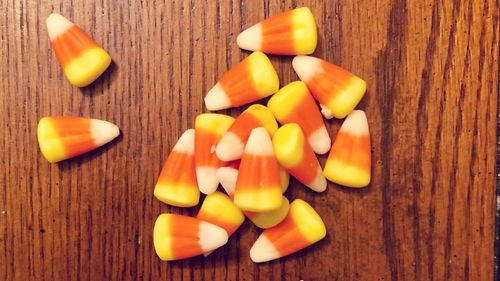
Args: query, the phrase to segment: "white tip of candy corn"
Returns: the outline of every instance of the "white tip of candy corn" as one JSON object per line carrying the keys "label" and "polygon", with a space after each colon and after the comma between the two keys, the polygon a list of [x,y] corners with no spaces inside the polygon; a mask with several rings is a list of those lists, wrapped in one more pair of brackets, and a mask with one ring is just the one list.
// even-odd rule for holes
{"label": "white tip of candy corn", "polygon": [[240,159],[243,152],[245,144],[241,140],[238,136],[231,132],[227,132],[227,133],[223,135],[216,148],[216,153],[218,158],[223,161],[229,161],[233,160]]}
{"label": "white tip of candy corn", "polygon": [[195,130],[193,129],[187,129],[181,136],[175,145],[172,150],[178,152],[183,152],[187,154],[192,155],[194,154],[194,138]]}
{"label": "white tip of candy corn", "polygon": [[344,122],[345,126],[341,127],[342,131],[350,134],[356,136],[362,136],[369,135],[369,131],[368,124],[365,112],[361,110],[355,110],[347,116]]}
{"label": "white tip of candy corn", "polygon": [[237,44],[241,49],[253,51],[262,49],[262,44],[263,36],[262,27],[260,23],[258,23],[245,30],[237,36]]}
{"label": "white tip of candy corn", "polygon": [[95,145],[98,146],[104,145],[120,135],[120,131],[118,127],[114,124],[103,120],[91,119],[90,126],[91,135]]}
{"label": "white tip of candy corn", "polygon": [[308,141],[310,144],[314,152],[318,154],[324,154],[328,152],[331,146],[331,140],[328,133],[326,129],[326,127],[322,126],[314,132],[309,136]]}
{"label": "white tip of candy corn", "polygon": [[210,194],[214,192],[216,190],[219,183],[217,177],[217,168],[213,167],[197,167],[196,170],[196,175],[199,188],[202,193],[206,194]]}
{"label": "white tip of candy corn", "polygon": [[321,112],[324,117],[324,118],[328,119],[332,119],[334,116],[332,111],[326,106],[322,104],[320,104],[321,110]]}
{"label": "white tip of candy corn", "polygon": [[70,28],[74,25],[73,23],[61,15],[56,13],[52,13],[46,20],[46,23],[49,36],[50,40],[52,41],[64,33]]}
{"label": "white tip of candy corn", "polygon": [[292,60],[292,65],[295,71],[299,77],[301,81],[307,82],[311,80],[318,72],[322,70],[321,64],[321,60],[317,58],[308,56],[297,56]]}
{"label": "white tip of candy corn", "polygon": [[213,224],[202,221],[199,226],[199,242],[201,249],[205,252],[212,251],[226,244],[228,240],[228,235],[226,231],[222,228]]}
{"label": "white tip of candy corn", "polygon": [[308,185],[310,188],[317,192],[321,192],[325,191],[327,187],[327,183],[326,179],[323,174],[321,167],[318,167],[317,173],[315,178],[313,182]]}
{"label": "white tip of candy corn", "polygon": [[207,94],[204,99],[206,108],[209,110],[214,111],[229,108],[231,107],[231,102],[228,96],[220,84],[221,83],[217,83]]}
{"label": "white tip of candy corn", "polygon": [[268,238],[264,235],[260,235],[250,250],[250,256],[253,262],[259,263],[260,262],[264,262],[276,259],[282,256],[280,254]]}
{"label": "white tip of candy corn", "polygon": [[234,168],[230,167],[219,167],[217,171],[217,177],[220,183],[226,192],[229,196],[233,196],[234,194],[237,178],[238,174],[238,170]]}
{"label": "white tip of candy corn", "polygon": [[265,156],[270,155],[274,155],[271,139],[266,129],[262,127],[259,127],[252,130],[246,145],[245,149],[245,153],[255,155],[260,155]]}

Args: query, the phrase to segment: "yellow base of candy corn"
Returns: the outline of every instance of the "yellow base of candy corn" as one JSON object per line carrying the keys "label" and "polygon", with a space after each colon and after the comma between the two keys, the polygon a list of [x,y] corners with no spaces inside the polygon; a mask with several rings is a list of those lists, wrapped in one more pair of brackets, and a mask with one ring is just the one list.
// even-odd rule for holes
{"label": "yellow base of candy corn", "polygon": [[[218,220],[222,221],[226,224],[235,225],[241,225],[245,219],[243,214],[241,211],[228,196],[220,192],[217,191],[213,193],[206,196],[204,200],[201,208],[199,213],[203,212],[203,216],[206,217],[208,216],[217,218]],[[224,228],[223,224],[219,226]],[[218,224],[213,222],[211,223]],[[206,220],[210,222],[212,221]]]}
{"label": "yellow base of candy corn", "polygon": [[271,228],[279,223],[285,218],[288,213],[289,207],[289,202],[287,198],[283,197],[282,205],[276,210],[265,212],[256,213],[252,212],[247,212],[246,214],[249,219],[258,227],[264,229]]}
{"label": "yellow base of candy corn", "polygon": [[370,173],[366,171],[360,169],[356,167],[350,166],[335,160],[328,160],[325,166],[324,170],[324,174],[327,179],[335,183],[345,186],[355,188],[359,188],[366,187],[370,183],[371,177]]}
{"label": "yellow base of candy corn", "polygon": [[289,174],[284,168],[280,167],[280,179],[282,191],[282,193],[285,193],[288,188],[289,184],[289,179],[290,175]]}
{"label": "yellow base of candy corn", "polygon": [[[245,112],[250,114],[260,121],[262,127],[263,127],[268,131],[270,136],[274,136],[273,135],[276,131],[278,129],[278,125],[276,120],[273,114],[266,106],[259,104],[254,104],[249,107],[248,108]],[[277,84],[279,87],[279,81],[276,80]],[[278,90],[277,88],[276,91]]]}
{"label": "yellow base of candy corn", "polygon": [[195,190],[192,186],[185,186],[181,185],[157,184],[154,190],[154,195],[157,199],[166,204],[178,207],[190,207],[195,206],[199,203],[200,193],[197,187]]}
{"label": "yellow base of candy corn", "polygon": [[317,32],[315,20],[313,15],[310,9],[306,7],[301,7],[303,8],[298,8],[293,11],[294,14],[293,19],[294,32],[293,33],[295,50],[297,55],[310,54],[314,52],[317,45]]}
{"label": "yellow base of candy corn", "polygon": [[40,149],[43,155],[48,161],[52,163],[57,162],[63,160],[67,158],[66,152],[57,132],[51,124],[49,119],[43,117],[39,122],[37,130],[38,141],[39,143]]}
{"label": "yellow base of candy corn", "polygon": [[170,239],[168,234],[169,228],[169,222],[170,216],[167,214],[161,214],[155,222],[153,232],[153,238],[155,250],[160,259],[168,261],[173,259],[173,254],[171,250],[172,249],[171,244],[172,240]]}
{"label": "yellow base of candy corn", "polygon": [[234,199],[234,202],[241,210],[255,212],[265,212],[269,211],[276,210],[282,205],[282,189],[271,188],[263,187],[259,187],[263,190],[255,191],[250,191],[246,192],[236,191]]}
{"label": "yellow base of candy corn", "polygon": [[109,66],[111,62],[111,58],[107,52],[100,48],[96,47],[83,52],[79,57],[74,59],[68,64],[64,67],[64,71],[65,75],[72,85],[79,87],[83,87],[89,85],[99,77]]}
{"label": "yellow base of candy corn", "polygon": [[286,168],[291,168],[296,166],[300,164],[302,160],[303,156],[303,152],[305,139],[303,134],[299,126],[295,123],[291,123],[285,125],[281,127],[273,137],[273,146],[275,153],[276,157],[282,166]]}
{"label": "yellow base of candy corn", "polygon": [[[301,96],[308,92],[306,84],[300,81],[294,81],[283,87],[274,95],[269,99],[267,106],[272,112],[275,116],[277,120],[282,120],[287,118],[287,116],[291,115],[297,106],[302,100],[301,98],[290,98],[296,96]],[[287,107],[283,107],[284,103],[288,105]]]}
{"label": "yellow base of candy corn", "polygon": [[304,201],[300,199],[295,199],[290,205],[290,209],[289,213],[298,227],[300,231],[312,244],[322,239],[326,236],[326,229],[325,225],[323,221],[319,215],[309,204]]}
{"label": "yellow base of candy corn", "polygon": [[265,54],[259,51],[255,51],[248,57],[251,71],[252,79],[255,85],[255,88],[259,90],[263,98],[269,95],[278,91],[279,87],[279,79],[277,74],[272,64],[268,58]]}
{"label": "yellow base of candy corn", "polygon": [[348,83],[345,83],[350,86],[348,86],[332,100],[329,104],[320,106],[323,108],[321,111],[325,118],[330,119],[333,117],[340,119],[344,118],[351,113],[363,97],[365,93],[366,89],[366,82],[358,77],[352,77]]}

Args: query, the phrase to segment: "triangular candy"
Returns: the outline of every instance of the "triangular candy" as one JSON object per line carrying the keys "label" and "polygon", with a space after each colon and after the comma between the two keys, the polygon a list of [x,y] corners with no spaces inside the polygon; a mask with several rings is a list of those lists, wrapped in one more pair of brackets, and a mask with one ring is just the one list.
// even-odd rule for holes
{"label": "triangular candy", "polygon": [[84,31],[67,19],[59,14],[53,13],[47,18],[46,22],[50,40],[59,63],[63,69],[65,75],[72,85],[79,87],[83,87],[89,85],[94,81],[107,69],[111,62],[111,58],[107,52],[103,49],[88,35]]}
{"label": "triangular candy", "polygon": [[37,135],[40,149],[44,157],[51,163],[57,162],[83,154],[101,146],[109,142],[115,138],[120,134],[119,128],[115,125],[109,122],[101,120],[87,118],[73,117],[44,117],[38,122]]}

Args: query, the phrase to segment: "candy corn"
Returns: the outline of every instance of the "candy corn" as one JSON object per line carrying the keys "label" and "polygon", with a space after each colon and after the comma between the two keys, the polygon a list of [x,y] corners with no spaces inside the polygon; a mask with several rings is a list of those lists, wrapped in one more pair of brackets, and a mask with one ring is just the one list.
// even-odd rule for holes
{"label": "candy corn", "polygon": [[279,128],[273,137],[273,146],[276,157],[281,166],[285,168],[289,173],[302,183],[315,191],[320,192],[324,191],[327,186],[326,180],[324,176],[320,165],[310,146],[306,140],[300,126],[294,123],[290,123]]}
{"label": "candy corn", "polygon": [[[237,167],[232,166],[220,167],[217,171],[217,176],[220,183],[226,192],[230,197],[234,197],[234,192],[238,175],[239,164]],[[280,167],[280,179],[282,190],[282,194],[287,190],[289,183],[289,174],[284,168]]]}
{"label": "candy corn", "polygon": [[371,164],[370,137],[367,119],[364,111],[359,110],[355,110],[347,116],[338,133],[327,160],[324,170],[324,175],[331,181],[341,185],[355,188],[364,187],[369,184],[371,176]]}
{"label": "candy corn", "polygon": [[365,81],[345,70],[324,60],[309,56],[296,56],[293,60],[292,64],[294,69],[301,80],[304,81],[312,94],[320,103],[322,113],[324,117],[329,119],[333,117],[339,118],[343,118],[353,111],[364,95],[366,90],[366,85]]}
{"label": "candy corn", "polygon": [[294,253],[319,241],[325,237],[326,233],[326,228],[321,218],[313,208],[307,203],[301,199],[297,199],[290,204],[289,213],[284,220],[273,228],[266,229],[255,242],[250,251],[250,257],[255,263],[273,260]]}
{"label": "candy corn", "polygon": [[252,129],[259,127],[264,127],[272,137],[278,127],[275,119],[271,111],[265,106],[258,104],[254,104],[247,109],[237,118],[233,124],[220,140],[216,148],[216,153],[218,158],[223,161],[228,161],[238,159],[240,159],[243,153],[244,147]]}
{"label": "candy corn", "polygon": [[37,135],[40,148],[43,155],[49,162],[53,163],[77,156],[92,150],[109,142],[115,138],[120,134],[119,128],[115,125],[109,122],[101,120],[87,118],[69,117],[43,117],[38,124]]}
{"label": "candy corn", "polygon": [[278,121],[283,125],[289,123],[297,123],[301,128],[314,152],[318,154],[324,154],[330,149],[331,141],[320,113],[313,98],[310,94],[305,84],[300,81],[295,81],[287,85],[278,91],[268,102],[268,106]]}
{"label": "candy corn", "polygon": [[199,219],[186,216],[171,214],[162,214],[157,219],[154,226],[153,237],[155,250],[160,259],[168,261],[187,258],[199,255],[203,253],[212,251],[226,244],[228,238],[228,234],[223,228]]}
{"label": "candy corn", "polygon": [[264,53],[256,51],[226,73],[220,80],[207,94],[204,100],[206,108],[211,111],[241,106],[258,100],[268,96],[276,92],[279,88],[279,80],[276,72],[270,61]]}
{"label": "candy corn", "polygon": [[262,212],[274,210],[278,209],[282,203],[282,189],[280,181],[279,169],[279,165],[274,155],[271,139],[266,129],[262,127],[253,129],[248,140],[242,157],[237,179],[234,197],[234,202],[240,209],[245,211]]}
{"label": "candy corn", "polygon": [[53,13],[47,18],[46,22],[50,40],[59,63],[63,69],[65,75],[72,85],[79,87],[83,87],[88,85],[94,81],[107,69],[111,62],[111,58],[108,53],[99,46],[80,28],[59,14]]}
{"label": "candy corn", "polygon": [[198,204],[200,195],[196,179],[194,152],[194,146],[195,132],[192,128],[184,132],[175,145],[172,150],[164,165],[155,188],[154,193],[155,197],[161,201],[167,204],[179,207],[190,207]]}
{"label": "candy corn", "polygon": [[310,54],[314,52],[317,44],[317,33],[315,20],[309,8],[302,7],[279,14],[262,21],[243,31],[237,38],[237,43],[240,48],[253,51],[260,50],[265,53],[287,55]]}
{"label": "candy corn", "polygon": [[[258,213],[257,212],[243,211],[244,215],[248,217],[255,225],[263,229],[271,227],[277,224],[283,220],[286,215],[288,211],[289,202],[287,198],[283,196],[283,200],[281,205],[278,209],[270,211]],[[238,175],[238,167],[222,167],[217,170],[217,175],[221,184],[228,195],[232,198],[234,194],[235,187]],[[285,192],[288,186],[289,180],[288,173],[284,169],[280,167],[280,179],[282,188],[282,192]],[[211,222],[210,220],[207,221]]]}
{"label": "candy corn", "polygon": [[278,209],[270,211],[264,212],[249,212],[247,211],[243,213],[247,216],[257,227],[264,229],[270,228],[276,225],[282,221],[286,216],[288,212],[289,208],[289,202],[287,198],[283,196],[282,203]]}
{"label": "candy corn", "polygon": [[197,218],[211,223],[219,226],[225,229],[229,236],[233,234],[244,221],[244,217],[242,212],[238,209],[231,199],[226,195],[217,191],[213,193],[206,196],[200,209],[198,213]]}
{"label": "candy corn", "polygon": [[234,120],[232,117],[220,114],[206,113],[197,116],[195,122],[195,160],[197,181],[200,191],[205,194],[209,194],[215,191],[219,183],[216,173],[218,168],[224,165],[224,163],[218,159],[215,153],[215,146],[221,137],[229,128],[233,124]]}

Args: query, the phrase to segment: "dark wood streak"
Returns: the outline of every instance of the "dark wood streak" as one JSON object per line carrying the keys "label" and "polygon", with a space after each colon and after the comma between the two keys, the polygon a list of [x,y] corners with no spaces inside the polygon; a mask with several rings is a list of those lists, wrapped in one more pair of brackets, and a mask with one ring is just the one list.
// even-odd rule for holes
{"label": "dark wood streak", "polygon": [[[432,8],[431,29],[425,53],[425,65],[421,75],[420,95],[418,99],[418,104],[416,124],[417,131],[416,134],[418,148],[422,149],[423,148],[428,129],[428,115],[426,111],[427,97],[430,91],[431,82],[430,79],[430,73],[432,70],[432,64],[436,51],[437,40],[439,36],[440,29],[439,4],[437,0],[433,1]],[[419,211],[420,204],[419,203],[418,194],[423,190],[427,190],[428,187],[423,186],[423,173],[422,169],[424,164],[422,160],[422,153],[416,153],[417,157],[416,160],[415,171],[416,179],[421,180],[415,186],[413,202],[414,210],[413,209],[414,215],[420,218]],[[414,230],[415,234],[415,256],[416,260],[420,260],[420,256],[419,253],[421,245],[421,236],[420,223],[416,222]],[[427,268],[429,280],[433,280],[433,272],[432,268],[434,263],[431,255]],[[421,280],[420,272],[415,268],[415,280]],[[428,253],[432,252],[432,243],[426,243]]]}
{"label": "dark wood streak", "polygon": [[[452,234],[454,226],[455,203],[457,175],[450,174],[450,184],[448,193],[447,222],[446,243],[445,247],[444,260],[445,262],[450,260],[451,251],[453,240]],[[450,68],[455,46],[455,39],[461,4],[460,0],[453,1],[452,17],[451,30],[449,36],[449,44],[444,71],[444,83],[457,83],[454,81],[450,81]],[[454,136],[454,148],[451,162],[453,167],[458,166],[458,160],[460,133],[462,130],[462,111],[465,94],[466,93],[460,90],[459,103],[459,109],[457,113],[457,121],[453,132]],[[451,276],[451,268],[446,266],[445,275],[445,279],[449,280]]]}
{"label": "dark wood streak", "polygon": [[377,57],[376,65],[378,70],[377,75],[377,91],[379,94],[376,98],[380,107],[380,111],[385,113],[381,121],[380,147],[383,152],[381,159],[383,166],[381,174],[383,227],[383,234],[385,254],[389,264],[391,281],[404,279],[398,269],[398,242],[396,238],[395,227],[395,223],[392,203],[393,197],[391,191],[387,187],[391,185],[391,173],[390,168],[392,159],[389,153],[393,140],[392,127],[394,100],[397,93],[397,80],[399,72],[398,63],[404,59],[404,47],[405,31],[407,19],[407,5],[406,1],[393,1],[390,6],[389,17],[386,36],[386,46]]}

